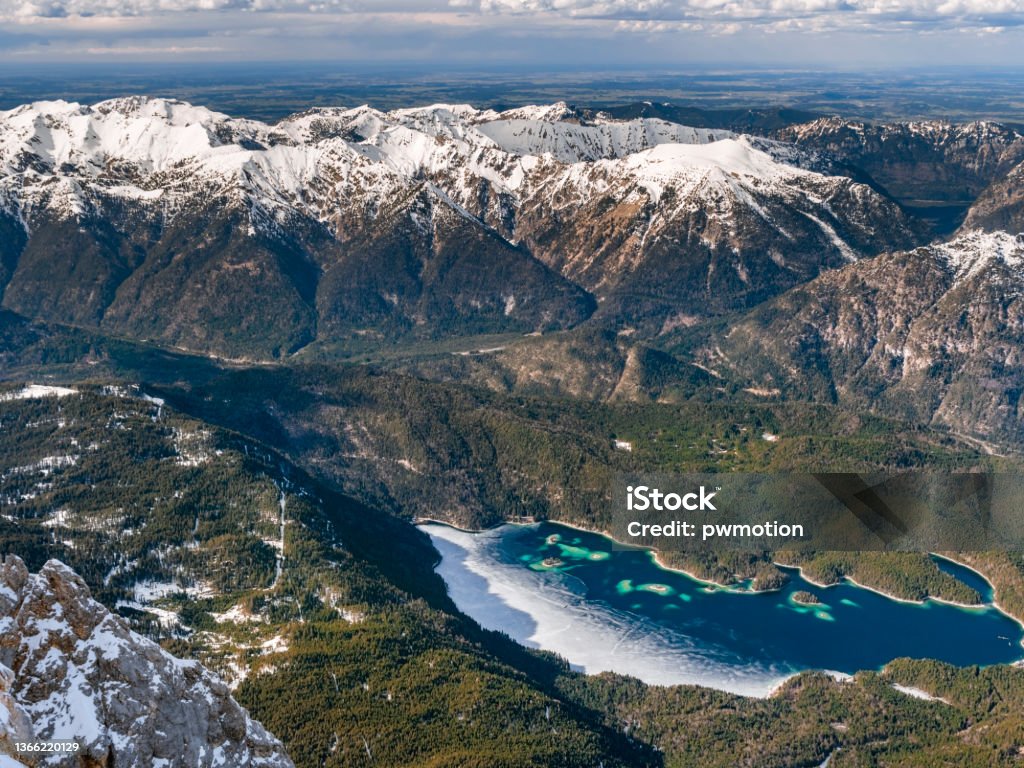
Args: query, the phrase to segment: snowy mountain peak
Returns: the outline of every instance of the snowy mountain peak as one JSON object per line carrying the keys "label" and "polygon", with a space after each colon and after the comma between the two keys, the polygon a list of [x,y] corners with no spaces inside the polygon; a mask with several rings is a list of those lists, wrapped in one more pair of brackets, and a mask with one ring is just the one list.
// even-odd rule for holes
{"label": "snowy mountain peak", "polygon": [[[691,128],[658,120],[603,121],[592,125],[562,120],[572,113],[564,103],[529,107],[498,113],[462,104],[443,104],[384,112],[367,107],[311,109],[271,125],[235,118],[178,100],[131,96],[88,106],[65,102],[40,102],[0,114],[0,198],[28,222],[42,209],[67,217],[83,217],[106,197],[142,200],[158,196],[163,210],[173,213],[188,205],[187,196],[234,189],[231,199],[248,200],[273,218],[290,216],[295,210],[324,222],[334,221],[337,210],[357,201],[369,208],[428,177],[454,201],[466,208],[482,181],[501,194],[521,195],[540,159],[567,165],[638,156],[624,171],[641,166],[645,150],[664,144],[704,145],[735,136],[729,132]],[[689,158],[701,165],[700,151],[680,155],[680,163]]]}
{"label": "snowy mountain peak", "polygon": [[781,165],[766,153],[755,147],[744,137],[725,137],[706,146],[679,143],[661,144],[630,157],[628,162],[637,166],[660,166],[675,170],[693,170],[702,171],[717,169],[725,173],[768,179],[808,173],[794,167]]}
{"label": "snowy mountain peak", "polygon": [[698,129],[671,123],[662,120],[646,118],[628,121],[609,121],[591,125],[583,125],[578,123],[507,117],[504,112],[498,119],[478,123],[476,128],[507,152],[522,155],[540,156],[545,155],[564,163],[590,162],[601,159],[622,158],[661,144],[706,144],[735,136],[730,130]]}
{"label": "snowy mountain peak", "polygon": [[173,125],[185,126],[195,123],[207,125],[231,120],[227,115],[179,100],[144,96],[130,96],[116,98],[97,103],[91,108],[93,112],[104,115],[117,114],[127,118],[156,118]]}
{"label": "snowy mountain peak", "polygon": [[479,110],[468,104],[435,103],[427,106],[398,109],[392,113],[397,117],[428,117],[463,120],[471,120],[480,114]]}
{"label": "snowy mountain peak", "polygon": [[991,121],[975,121],[964,123],[955,123],[945,120],[922,120],[875,124],[833,116],[829,116],[783,129],[780,133],[783,137],[802,142],[816,138],[829,137],[835,140],[870,142],[895,142],[916,139],[923,139],[937,146],[967,141],[976,143],[991,142],[998,146],[1014,142],[1022,138],[1015,130]]}
{"label": "snowy mountain peak", "polygon": [[227,148],[242,149],[245,142],[267,132],[264,125],[244,120],[235,120],[203,108],[175,101],[134,97],[107,101],[90,107],[64,102],[41,102],[0,114],[0,162],[7,168],[7,175],[25,172],[38,175],[58,174],[97,177],[112,173],[111,163],[132,163],[141,172],[150,173],[163,170],[183,161],[213,157]]}
{"label": "snowy mountain peak", "polygon": [[[181,101],[137,96],[109,100],[90,107],[64,102],[41,102],[0,114],[0,163],[6,172],[0,180],[8,193],[41,188],[53,177],[110,186],[126,182],[144,191],[147,175],[168,173],[244,181],[247,188],[260,187],[261,197],[277,201],[282,190],[265,186],[281,185],[289,196],[319,177],[347,179],[370,172],[374,186],[394,172],[407,181],[425,174],[457,171],[480,177],[504,190],[516,190],[535,158],[547,158],[566,165],[627,157],[660,145],[703,145],[736,137],[729,131],[698,129],[654,119],[605,120],[589,125],[562,120],[572,112],[563,102],[545,107],[533,106],[499,113],[479,110],[464,104],[445,104],[383,112],[364,106],[353,109],[323,108],[307,110],[271,126],[255,121],[237,119]],[[699,151],[681,154],[700,165],[703,161]]]}
{"label": "snowy mountain peak", "polygon": [[548,105],[530,105],[506,110],[496,115],[497,119],[506,120],[523,120],[543,122],[558,122],[577,117],[575,113],[564,100]]}

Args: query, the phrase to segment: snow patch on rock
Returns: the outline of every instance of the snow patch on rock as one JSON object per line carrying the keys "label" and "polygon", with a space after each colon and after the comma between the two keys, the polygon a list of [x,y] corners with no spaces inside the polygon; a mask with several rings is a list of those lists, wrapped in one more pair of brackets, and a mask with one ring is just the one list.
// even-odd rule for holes
{"label": "snow patch on rock", "polygon": [[[50,559],[37,574],[30,574],[21,559],[9,555],[0,567],[0,665],[14,671],[13,677],[0,674],[11,699],[29,716],[37,739],[77,740],[82,746],[82,755],[104,765],[112,754],[116,765],[136,765],[245,766],[256,768],[291,768],[292,764],[280,743],[234,701],[225,683],[194,661],[178,660],[149,640],[131,631],[125,622],[93,599],[83,580],[63,563]],[[52,756],[46,765],[76,767],[81,756]],[[6,692],[0,689],[0,710]]]}

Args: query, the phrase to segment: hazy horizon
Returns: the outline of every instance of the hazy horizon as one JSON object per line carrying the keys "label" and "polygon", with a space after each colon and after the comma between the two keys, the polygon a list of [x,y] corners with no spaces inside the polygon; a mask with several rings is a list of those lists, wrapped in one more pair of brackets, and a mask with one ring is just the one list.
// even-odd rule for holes
{"label": "hazy horizon", "polygon": [[425,71],[411,67],[357,66],[327,62],[189,63],[159,64],[138,62],[28,65],[6,62],[0,66],[0,111],[29,102],[60,99],[89,104],[120,96],[141,95],[177,98],[239,117],[274,120],[311,107],[350,107],[366,104],[383,109],[445,103],[468,103],[481,108],[500,108],[561,101],[580,107],[601,108],[648,101],[691,110],[790,109],[811,115],[830,114],[875,121],[906,119],[993,120],[1017,124],[1024,123],[1024,68],[947,67],[870,69],[825,71],[809,69],[696,67],[676,72],[654,68],[589,71],[569,68],[542,70],[525,66]]}

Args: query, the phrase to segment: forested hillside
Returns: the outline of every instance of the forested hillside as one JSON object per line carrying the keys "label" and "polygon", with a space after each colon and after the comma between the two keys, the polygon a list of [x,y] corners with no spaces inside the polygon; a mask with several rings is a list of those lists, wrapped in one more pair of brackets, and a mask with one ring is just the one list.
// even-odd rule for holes
{"label": "forested hillside", "polygon": [[[1,397],[3,475],[0,550],[22,552],[33,565],[54,556],[80,568],[96,594],[176,654],[201,659],[232,681],[237,699],[284,742],[297,765],[522,766],[670,766],[818,764],[832,753],[835,764],[925,765],[920,760],[953,760],[959,765],[1012,765],[1019,745],[1024,671],[1012,669],[959,670],[926,662],[898,662],[881,676],[868,673],[846,684],[815,674],[801,675],[768,700],[747,699],[694,687],[652,688],[611,674],[592,678],[570,672],[565,662],[482,630],[454,610],[432,568],[435,555],[425,537],[398,517],[365,506],[311,477],[270,445],[197,419],[155,399],[147,386],[80,384],[59,390],[8,388]],[[950,703],[920,700],[892,688],[893,682],[921,688]],[[134,472],[114,472],[136,459]]]}

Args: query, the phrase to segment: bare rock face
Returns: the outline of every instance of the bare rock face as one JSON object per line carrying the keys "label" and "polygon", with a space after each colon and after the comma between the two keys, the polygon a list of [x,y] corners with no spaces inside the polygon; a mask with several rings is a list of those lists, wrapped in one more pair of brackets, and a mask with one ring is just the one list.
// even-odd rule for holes
{"label": "bare rock face", "polygon": [[933,425],[976,438],[1018,444],[1024,439],[1024,409],[1020,395],[1024,385],[1021,362],[1024,334],[1024,290],[1021,268],[1024,263],[1024,237],[977,231],[963,234],[948,243],[884,255],[832,271],[751,311],[705,350],[707,366],[736,373],[753,387],[766,390],[779,389],[786,395],[839,403]]}
{"label": "bare rock face", "polygon": [[1024,232],[1024,162],[1016,167],[1003,178],[996,181],[982,193],[969,210],[962,228],[965,231],[980,229],[992,232],[1005,231],[1012,233]]}
{"label": "bare rock face", "polygon": [[[32,741],[36,738],[31,723],[27,714],[15,699],[10,689],[14,679],[14,672],[5,666],[0,665],[0,768],[8,768],[12,765],[27,765],[27,760],[13,760],[16,753],[15,744],[19,742]],[[5,757],[9,758],[5,763]]]}
{"label": "bare rock face", "polygon": [[805,124],[786,127],[776,132],[775,137],[801,146],[837,155],[866,171],[897,198],[902,200],[929,199],[933,201],[971,200],[1024,159],[1024,138],[1014,130],[996,123],[981,121],[959,124],[942,121],[930,121],[874,125],[837,118],[821,118]]}
{"label": "bare rock face", "polygon": [[177,660],[154,643],[130,631],[125,622],[92,598],[84,581],[63,563],[52,559],[36,574],[30,574],[21,559],[9,555],[0,566],[0,683],[0,755],[6,743],[34,731],[35,740],[76,740],[82,747],[77,755],[47,757],[40,766],[121,766],[290,768],[292,764],[281,744],[232,699],[226,685],[197,662]]}

